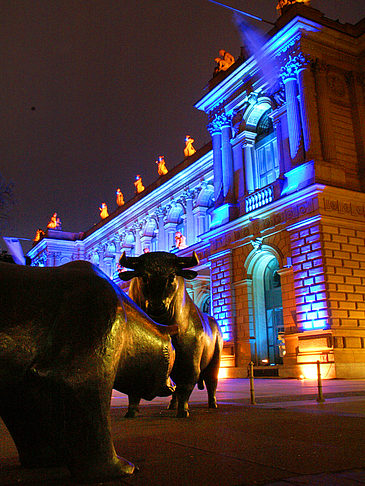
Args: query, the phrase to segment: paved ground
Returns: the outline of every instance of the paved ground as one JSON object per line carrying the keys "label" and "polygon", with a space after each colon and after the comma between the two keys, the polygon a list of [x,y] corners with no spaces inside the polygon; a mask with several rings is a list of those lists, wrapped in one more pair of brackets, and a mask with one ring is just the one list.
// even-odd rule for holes
{"label": "paved ground", "polygon": [[[132,477],[109,485],[154,486],[174,485],[179,486],[199,485],[204,486],[218,486],[269,485],[273,486],[310,485],[340,486],[365,484],[365,380],[332,380],[323,382],[325,402],[321,404],[316,402],[317,391],[316,382],[310,381],[271,379],[255,379],[256,405],[250,405],[248,380],[221,380],[217,394],[219,405],[219,410],[210,410],[205,407],[206,396],[204,391],[194,390],[190,403],[191,413],[189,419],[178,419],[166,409],[167,399],[163,398],[142,403],[140,416],[133,420],[123,418],[128,399],[115,391],[112,400],[112,417],[113,437],[118,454],[129,459],[139,466],[139,472]],[[0,485],[47,486],[68,486],[73,484],[66,469],[23,470],[19,467],[16,450],[4,426],[0,421]]]}

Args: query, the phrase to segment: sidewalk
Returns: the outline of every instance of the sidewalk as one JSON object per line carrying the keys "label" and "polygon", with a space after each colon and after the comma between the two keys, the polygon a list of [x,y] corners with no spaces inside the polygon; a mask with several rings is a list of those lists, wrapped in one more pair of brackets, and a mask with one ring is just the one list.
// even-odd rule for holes
{"label": "sidewalk", "polygon": [[[316,382],[274,379],[255,379],[255,386],[257,405],[249,405],[249,380],[225,380],[220,381],[217,395],[219,410],[206,409],[206,392],[195,389],[190,400],[191,413],[189,419],[176,419],[173,412],[165,410],[169,399],[159,398],[151,402],[142,402],[140,415],[135,419],[124,419],[127,401],[126,397],[117,392],[113,393],[111,414],[114,443],[118,454],[132,461],[139,467],[139,471],[132,477],[107,485],[156,486],[172,485],[177,486],[234,486],[267,485],[275,486],[302,485],[354,485],[365,484],[365,380],[336,380],[323,382],[324,404],[316,403]],[[68,486],[72,484],[66,469],[52,469],[26,471],[17,466],[16,450],[4,428],[0,426],[0,485]]]}

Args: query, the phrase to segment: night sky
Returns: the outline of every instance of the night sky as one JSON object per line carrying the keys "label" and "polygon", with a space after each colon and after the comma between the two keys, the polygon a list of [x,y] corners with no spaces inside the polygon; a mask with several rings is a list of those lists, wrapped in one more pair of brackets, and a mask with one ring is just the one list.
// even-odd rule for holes
{"label": "night sky", "polygon": [[[116,207],[115,190],[120,187],[127,201],[134,195],[134,176],[141,173],[145,187],[158,178],[156,162],[158,155],[164,155],[167,167],[171,168],[183,160],[184,136],[190,133],[197,149],[209,141],[206,117],[192,105],[204,95],[204,90],[213,72],[218,51],[223,48],[238,58],[241,42],[230,12],[205,0],[0,0],[1,104],[0,173],[6,180],[15,182],[15,202],[7,235],[33,239],[37,228],[45,228],[53,212],[58,211],[64,231],[78,232],[87,230],[100,220],[98,207],[105,201],[111,213]],[[345,22],[355,23],[365,16],[365,0],[312,0],[312,6],[321,10],[327,17]],[[230,0],[230,5],[270,21],[276,21],[276,0]],[[271,26],[253,21],[252,25],[265,31]]]}

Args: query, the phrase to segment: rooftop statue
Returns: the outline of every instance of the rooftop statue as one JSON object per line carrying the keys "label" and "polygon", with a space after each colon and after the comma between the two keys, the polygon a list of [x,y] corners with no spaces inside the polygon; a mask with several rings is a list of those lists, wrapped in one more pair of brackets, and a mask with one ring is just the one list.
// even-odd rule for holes
{"label": "rooftop statue", "polygon": [[35,243],[39,241],[40,241],[41,238],[45,236],[45,232],[40,228],[38,228],[36,232],[35,238],[34,238],[33,242]]}
{"label": "rooftop statue", "polygon": [[185,144],[184,153],[185,157],[187,157],[193,155],[196,151],[194,147],[191,145],[194,143],[194,139],[189,136],[191,135],[186,135],[185,140]]}
{"label": "rooftop statue", "polygon": [[135,187],[136,194],[138,194],[144,191],[145,187],[143,185],[141,176],[139,175],[140,174],[136,175],[134,183]]}
{"label": "rooftop statue", "polygon": [[216,64],[215,73],[217,73],[221,71],[226,71],[230,66],[234,64],[235,60],[235,58],[228,52],[224,50],[220,50],[219,53],[219,57],[215,58],[215,59]]}
{"label": "rooftop statue", "polygon": [[76,480],[87,484],[120,480],[134,471],[134,464],[116,455],[111,436],[110,419],[110,401],[113,388],[128,395],[132,406],[140,397],[151,401],[154,397],[171,395],[173,389],[169,378],[175,355],[169,334],[177,329],[156,324],[143,312],[97,267],[85,261],[75,261],[55,268],[39,267],[0,263],[0,284],[2,296],[0,303],[0,414],[16,445],[22,467],[40,467],[67,466]]}
{"label": "rooftop statue", "polygon": [[62,228],[62,224],[59,217],[58,218],[56,211],[52,216],[47,226],[48,229],[52,229],[61,230]]}
{"label": "rooftop statue", "polygon": [[160,176],[168,173],[168,170],[165,164],[165,161],[164,156],[159,156],[157,162],[156,160],[156,164],[158,164],[158,173]]}
{"label": "rooftop statue", "polygon": [[119,187],[116,192],[116,201],[119,208],[125,204],[124,197],[123,193],[121,191]]}
{"label": "rooftop statue", "polygon": [[106,203],[102,203],[102,207],[100,208],[99,206],[100,215],[101,219],[105,219],[106,218],[109,216],[108,211],[108,209]]}
{"label": "rooftop statue", "polygon": [[297,3],[302,3],[308,6],[310,5],[311,1],[309,0],[278,0],[278,3],[276,8],[281,15],[282,13],[282,9],[287,6]]}

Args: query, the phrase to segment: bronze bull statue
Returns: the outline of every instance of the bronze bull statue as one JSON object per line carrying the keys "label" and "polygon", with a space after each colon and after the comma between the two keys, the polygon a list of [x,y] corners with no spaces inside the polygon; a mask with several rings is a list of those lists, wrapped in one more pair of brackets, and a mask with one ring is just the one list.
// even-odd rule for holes
{"label": "bronze bull statue", "polygon": [[205,383],[208,394],[208,404],[210,408],[216,408],[216,392],[223,340],[219,327],[215,319],[201,312],[193,302],[186,291],[184,279],[191,279],[197,277],[197,272],[187,269],[198,264],[199,260],[195,252],[191,258],[179,257],[175,254],[164,252],[151,252],[143,254],[138,257],[126,257],[124,252],[120,260],[120,266],[133,269],[133,271],[121,271],[118,276],[125,281],[132,279],[129,289],[129,295],[154,321],[167,325],[177,325],[178,330],[177,334],[172,336],[172,340],[176,353],[176,357],[171,376],[177,387],[168,408],[177,409],[177,417],[185,417],[189,416],[188,400],[196,384],[202,390]]}
{"label": "bronze bull statue", "polygon": [[0,262],[0,414],[17,447],[21,464],[26,467],[46,467],[66,464],[77,481],[106,481],[132,474],[135,465],[116,455],[111,436],[110,415],[110,401],[113,387],[131,396],[133,401],[141,397],[149,400],[158,395],[171,394],[169,375],[173,366],[174,354],[168,328],[156,324],[143,312],[110,280],[100,271],[88,262],[77,261],[55,268],[26,267]]}

